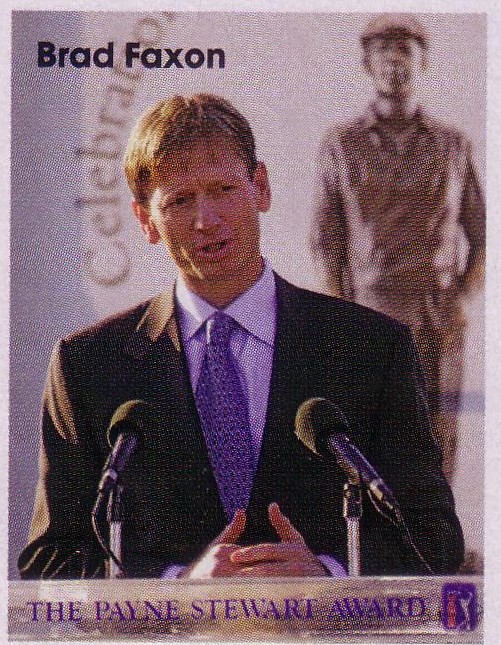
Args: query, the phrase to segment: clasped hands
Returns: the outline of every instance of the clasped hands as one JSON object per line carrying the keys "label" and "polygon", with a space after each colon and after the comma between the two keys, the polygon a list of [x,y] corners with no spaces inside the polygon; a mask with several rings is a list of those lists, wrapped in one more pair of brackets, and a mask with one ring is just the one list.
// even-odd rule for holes
{"label": "clasped hands", "polygon": [[277,543],[264,543],[241,547],[235,543],[245,529],[246,519],[245,511],[238,510],[232,520],[207,548],[201,557],[184,570],[179,577],[185,578],[202,579],[217,577],[303,576],[326,576],[326,569],[307,546],[302,536],[283,513],[275,502],[268,506],[268,516],[281,541]]}

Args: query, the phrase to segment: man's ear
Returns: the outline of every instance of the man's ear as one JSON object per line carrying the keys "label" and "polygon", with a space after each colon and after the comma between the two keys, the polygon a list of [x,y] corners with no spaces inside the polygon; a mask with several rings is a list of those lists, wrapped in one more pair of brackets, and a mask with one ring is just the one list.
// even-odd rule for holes
{"label": "man's ear", "polygon": [[366,72],[369,76],[372,76],[372,70],[370,62],[370,58],[369,54],[367,50],[364,50],[362,61],[363,66]]}
{"label": "man's ear", "polygon": [[132,208],[135,216],[139,222],[144,236],[150,244],[154,244],[158,243],[160,239],[160,236],[154,223],[150,216],[148,208],[134,199],[132,202]]}
{"label": "man's ear", "polygon": [[429,61],[428,53],[426,49],[424,47],[422,50],[422,70],[425,71],[427,70]]}
{"label": "man's ear", "polygon": [[265,164],[262,162],[258,162],[253,174],[253,183],[257,193],[256,198],[257,205],[260,212],[265,212],[269,210],[271,205],[271,190],[269,182],[267,170]]}

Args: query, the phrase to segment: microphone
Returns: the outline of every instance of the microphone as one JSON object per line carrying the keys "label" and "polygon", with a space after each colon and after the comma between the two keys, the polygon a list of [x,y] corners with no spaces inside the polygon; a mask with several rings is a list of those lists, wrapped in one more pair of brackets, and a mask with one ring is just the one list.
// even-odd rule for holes
{"label": "microphone", "polygon": [[330,457],[334,456],[338,464],[350,480],[357,483],[362,480],[374,497],[378,501],[390,511],[398,512],[399,506],[391,490],[356,446],[349,439],[345,433],[349,430],[348,422],[340,408],[325,398],[315,397],[307,400],[300,405],[297,412],[295,422],[295,434],[304,445],[317,454],[324,457]]}
{"label": "microphone", "polygon": [[139,447],[149,421],[152,415],[150,404],[142,400],[130,400],[119,406],[111,419],[107,432],[108,444],[112,450],[104,466],[102,476],[98,488],[99,494],[104,495],[113,489],[121,473]]}

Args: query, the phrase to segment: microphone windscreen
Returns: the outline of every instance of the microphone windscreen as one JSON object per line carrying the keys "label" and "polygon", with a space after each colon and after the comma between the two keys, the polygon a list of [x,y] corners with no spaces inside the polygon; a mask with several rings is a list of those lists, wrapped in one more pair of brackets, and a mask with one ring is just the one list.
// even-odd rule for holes
{"label": "microphone windscreen", "polygon": [[317,454],[323,455],[327,452],[326,447],[327,438],[333,433],[346,433],[349,429],[347,421],[343,413],[340,408],[328,400],[322,397],[314,397],[307,400],[300,405],[297,412],[295,422],[295,434],[305,446]]}
{"label": "microphone windscreen", "polygon": [[116,410],[111,419],[107,433],[108,445],[112,448],[120,434],[129,431],[135,432],[139,437],[143,435],[145,431],[152,421],[152,408],[150,404],[143,400],[135,399],[137,400],[130,400],[120,405]]}

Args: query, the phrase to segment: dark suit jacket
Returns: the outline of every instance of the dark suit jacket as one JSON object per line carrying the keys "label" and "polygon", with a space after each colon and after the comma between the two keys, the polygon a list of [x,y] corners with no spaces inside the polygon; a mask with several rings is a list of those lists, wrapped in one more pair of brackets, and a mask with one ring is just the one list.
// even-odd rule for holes
{"label": "dark suit jacket", "polygon": [[[159,417],[124,473],[126,518],[123,533],[123,560],[130,576],[158,577],[168,563],[187,563],[196,558],[225,525],[225,518],[208,458],[181,344],[171,291],[58,343],[51,361],[43,403],[40,475],[29,542],[18,560],[22,577],[73,577],[103,575],[103,556],[94,538],[89,519],[101,470],[107,455],[106,428],[115,409],[129,399],[144,399],[153,405]],[[271,388],[261,453],[248,510],[248,524],[242,542],[278,541],[267,519],[267,504],[277,501],[315,553],[330,554],[346,565],[346,530],[342,512],[343,475],[337,466],[308,451],[294,435],[294,419],[298,406],[311,396],[327,397],[341,407],[350,423],[351,437],[393,489],[417,545],[437,573],[454,572],[463,558],[463,542],[450,491],[440,470],[440,454],[431,436],[422,375],[409,331],[396,321],[352,303],[299,289],[277,277],[278,318]],[[365,498],[362,525],[362,569],[365,574],[421,574],[422,567],[391,523],[379,516]]]}

